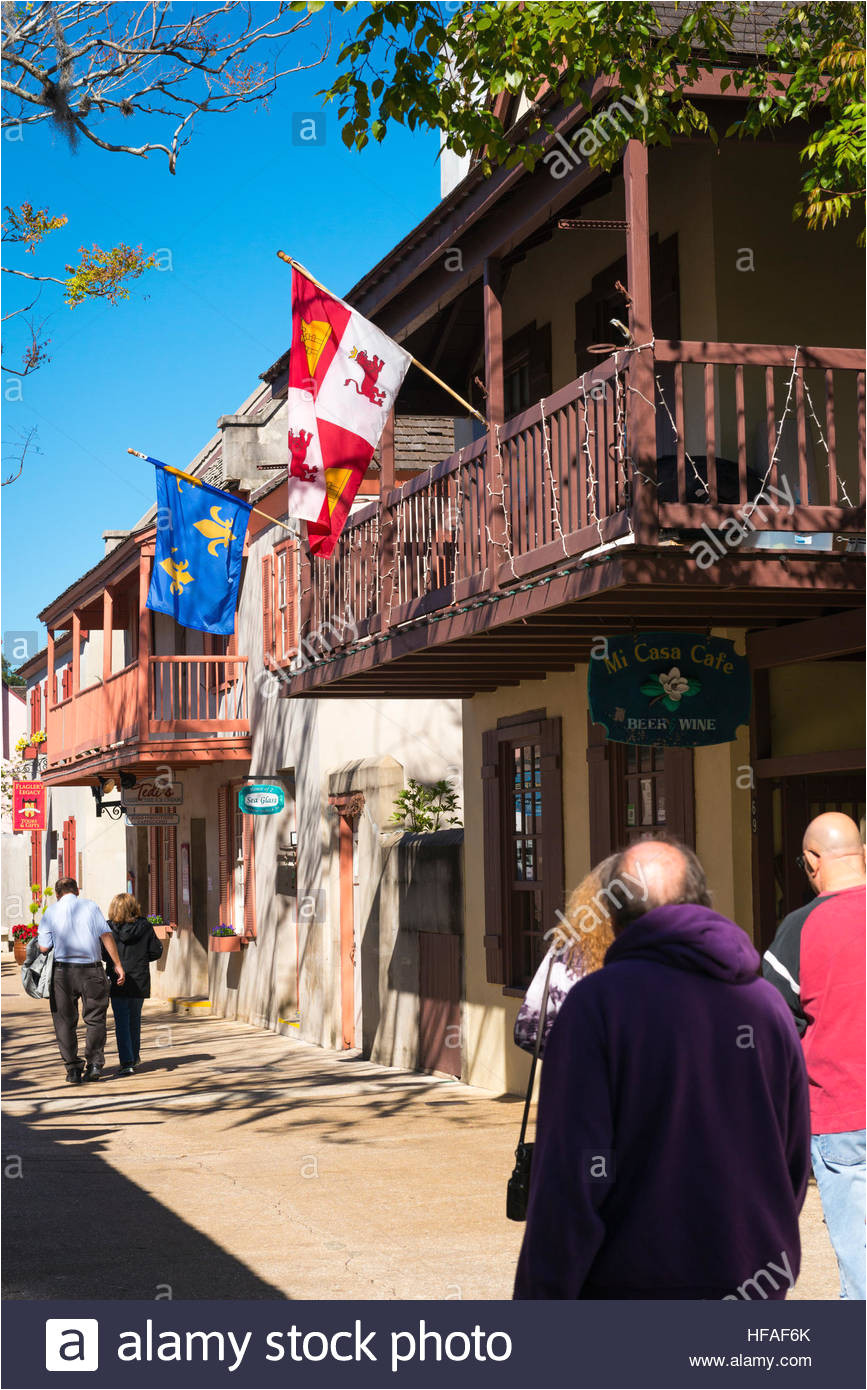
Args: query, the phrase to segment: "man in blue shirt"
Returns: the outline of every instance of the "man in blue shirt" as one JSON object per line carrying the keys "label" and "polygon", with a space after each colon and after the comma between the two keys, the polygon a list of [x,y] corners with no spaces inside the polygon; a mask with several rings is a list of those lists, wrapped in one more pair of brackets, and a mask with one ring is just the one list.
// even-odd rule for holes
{"label": "man in blue shirt", "polygon": [[[68,1082],[97,1081],[103,1076],[106,1018],[110,989],[102,961],[103,945],[114,965],[120,984],[125,977],[113,935],[97,904],[80,896],[77,881],[69,877],[58,879],[55,888],[55,902],[45,911],[39,926],[38,943],[41,953],[54,949],[54,966],[51,995],[51,1012],[60,1052],[66,1066]],[[86,1030],[85,1061],[79,1057],[77,1035],[80,998]]]}

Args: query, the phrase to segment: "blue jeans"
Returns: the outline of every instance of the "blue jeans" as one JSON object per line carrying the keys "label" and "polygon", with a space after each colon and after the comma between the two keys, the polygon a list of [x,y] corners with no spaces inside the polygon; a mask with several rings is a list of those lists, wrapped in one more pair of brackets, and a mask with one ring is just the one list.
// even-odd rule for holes
{"label": "blue jeans", "polygon": [[112,996],[111,1000],[119,1059],[122,1067],[130,1066],[138,1061],[140,1053],[141,1019],[143,1003],[143,998]]}
{"label": "blue jeans", "polygon": [[812,1164],[821,1198],[825,1222],[838,1264],[842,1299],[865,1300],[865,1134],[864,1130],[812,1136],[811,1145]]}

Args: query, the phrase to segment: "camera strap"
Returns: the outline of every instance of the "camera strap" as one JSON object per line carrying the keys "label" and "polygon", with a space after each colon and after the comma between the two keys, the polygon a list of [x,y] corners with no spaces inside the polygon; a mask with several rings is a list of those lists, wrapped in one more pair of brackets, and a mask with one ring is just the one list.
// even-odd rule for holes
{"label": "camera strap", "polygon": [[519,1148],[524,1145],[534,1084],[536,1070],[541,1048],[542,1037],[547,1023],[547,1007],[551,974],[555,953],[552,949],[545,981],[541,1004],[537,1034],[524,1107],[519,1142]]}

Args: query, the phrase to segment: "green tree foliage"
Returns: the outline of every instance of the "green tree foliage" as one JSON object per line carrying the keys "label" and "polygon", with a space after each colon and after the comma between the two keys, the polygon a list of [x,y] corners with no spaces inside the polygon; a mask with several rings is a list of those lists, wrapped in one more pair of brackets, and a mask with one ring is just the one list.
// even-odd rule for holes
{"label": "green tree foliage", "polygon": [[[809,121],[809,135],[802,149],[802,190],[793,212],[814,229],[840,221],[863,199],[865,135],[864,70],[864,12],[863,5],[822,0],[754,9],[749,3],[695,3],[678,7],[676,24],[660,25],[656,4],[551,0],[545,3],[441,3],[377,0],[362,10],[355,34],[339,53],[340,74],[324,95],[337,101],[346,146],[361,149],[371,140],[382,141],[391,123],[440,131],[446,146],[460,156],[474,151],[487,173],[497,164],[534,166],[544,152],[539,137],[546,125],[546,95],[554,88],[565,102],[591,108],[594,83],[606,82],[606,101],[630,97],[642,110],[634,132],[648,144],[669,144],[676,135],[718,135],[687,89],[713,68],[726,68],[723,84],[743,96],[746,104],[724,136],[753,137],[799,120]],[[503,93],[523,94],[530,103],[517,134],[507,129],[493,100]],[[616,141],[606,141],[588,155],[592,164],[610,168],[620,156]],[[745,21],[754,37],[752,54],[737,54],[733,26]],[[342,0],[335,8],[355,11],[355,0]]]}

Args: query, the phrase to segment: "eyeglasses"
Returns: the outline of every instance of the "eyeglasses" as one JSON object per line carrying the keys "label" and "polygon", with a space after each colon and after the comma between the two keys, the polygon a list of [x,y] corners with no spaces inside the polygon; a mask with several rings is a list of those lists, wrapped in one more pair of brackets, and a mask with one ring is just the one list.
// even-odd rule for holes
{"label": "eyeglasses", "polygon": [[810,876],[814,871],[807,859],[806,854],[812,855],[817,859],[822,857],[817,851],[808,851],[796,857],[795,862],[797,866]]}

